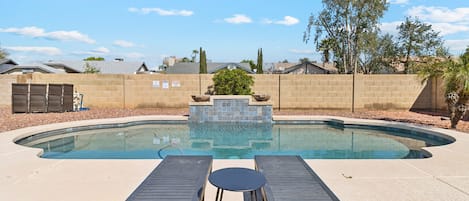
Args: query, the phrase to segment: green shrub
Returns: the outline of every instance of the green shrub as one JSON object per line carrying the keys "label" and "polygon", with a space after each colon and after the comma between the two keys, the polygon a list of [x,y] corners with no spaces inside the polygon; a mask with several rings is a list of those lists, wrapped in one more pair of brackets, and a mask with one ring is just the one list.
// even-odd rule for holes
{"label": "green shrub", "polygon": [[218,95],[250,95],[252,94],[251,90],[251,86],[254,84],[253,77],[249,76],[246,72],[240,69],[229,70],[229,69],[218,71],[213,78],[215,93]]}

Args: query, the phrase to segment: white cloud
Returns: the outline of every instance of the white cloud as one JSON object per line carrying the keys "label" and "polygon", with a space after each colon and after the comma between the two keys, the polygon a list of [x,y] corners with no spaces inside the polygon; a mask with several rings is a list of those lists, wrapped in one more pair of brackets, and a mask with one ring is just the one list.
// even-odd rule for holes
{"label": "white cloud", "polygon": [[390,3],[391,4],[404,5],[409,3],[409,0],[390,0],[389,4]]}
{"label": "white cloud", "polygon": [[435,31],[440,32],[440,35],[443,36],[460,32],[464,32],[469,31],[469,25],[462,25],[446,23],[431,23],[432,27]]}
{"label": "white cloud", "polygon": [[32,26],[33,27],[13,28],[8,28],[4,29],[0,28],[0,32],[8,33],[12,33],[20,35],[33,37],[36,38],[44,38],[52,40],[65,41],[76,41],[83,42],[91,44],[95,43],[95,41],[88,37],[88,36],[77,31],[64,31],[60,30],[60,31],[47,32],[46,33],[44,29]]}
{"label": "white cloud", "polygon": [[98,47],[100,48],[97,48],[93,50],[92,51],[99,54],[105,54],[110,53],[110,50],[108,48],[102,47]]}
{"label": "white cloud", "polygon": [[138,59],[145,58],[145,55],[141,53],[135,52],[130,52],[132,53],[128,53],[124,54],[125,57],[133,59]]}
{"label": "white cloud", "polygon": [[269,19],[264,19],[262,22],[262,23],[267,24],[277,24],[289,26],[294,25],[299,23],[299,20],[296,18],[290,16],[286,16],[281,20],[276,21]]}
{"label": "white cloud", "polygon": [[459,39],[457,40],[446,40],[445,42],[445,46],[450,48],[450,52],[456,55],[458,55],[464,52],[467,47],[468,49],[469,43],[469,39]]}
{"label": "white cloud", "polygon": [[397,27],[403,22],[401,21],[396,21],[392,22],[387,22],[381,23],[380,28],[383,33],[388,33],[392,35],[397,35],[398,32]]}
{"label": "white cloud", "polygon": [[224,21],[228,23],[237,24],[252,23],[252,19],[245,15],[241,14],[235,14],[233,17],[229,18],[225,18]]}
{"label": "white cloud", "polygon": [[448,23],[455,22],[463,22],[468,23],[469,21],[469,8],[460,8],[450,9],[446,7],[436,7],[416,6],[418,7],[413,7],[407,11],[407,14],[411,16],[415,16],[421,19],[436,22],[444,22]]}
{"label": "white cloud", "polygon": [[45,33],[44,29],[38,28],[33,26],[33,27],[14,28],[8,28],[4,29],[0,28],[0,32],[8,33],[12,33],[20,35],[35,37],[40,37],[45,35]]}
{"label": "white cloud", "polygon": [[91,39],[86,35],[79,33],[81,32],[75,31],[56,31],[52,32],[46,33],[45,37],[49,39],[55,40],[66,41],[77,41],[84,42],[90,44],[96,43],[95,42],[95,41]]}
{"label": "white cloud", "polygon": [[[431,25],[432,25],[432,29],[438,32],[440,32],[440,36],[443,36],[457,33],[461,32],[465,32],[469,31],[469,25],[463,25],[455,23],[451,24],[452,23],[438,23],[424,22]],[[389,22],[381,23],[381,24],[380,28],[383,33],[388,33],[393,35],[397,35],[398,31],[397,27],[403,22],[401,21],[395,21],[393,22]]]}
{"label": "white cloud", "polygon": [[280,24],[288,26],[294,25],[300,22],[299,21],[297,18],[296,18],[289,16],[285,16],[283,20],[277,21],[273,23]]}
{"label": "white cloud", "polygon": [[[432,27],[435,31],[440,32],[440,36],[444,36],[464,32],[469,32],[469,8],[463,8],[449,9],[445,7],[434,7],[416,6],[418,7],[413,7],[406,12],[410,16],[416,17],[423,21],[424,23],[432,25]],[[397,28],[403,21],[397,21],[393,22],[381,23],[381,30],[385,33],[397,34],[398,32]]]}
{"label": "white cloud", "polygon": [[304,49],[302,50],[298,49],[290,49],[289,52],[297,54],[312,54],[316,52],[310,49]]}
{"label": "white cloud", "polygon": [[121,47],[123,47],[127,48],[135,46],[135,44],[131,42],[123,40],[117,40],[113,42],[113,45]]}
{"label": "white cloud", "polygon": [[93,49],[89,51],[78,51],[72,52],[72,54],[77,55],[98,55],[100,56],[109,55],[110,51],[111,52],[108,48],[103,47],[100,47]]}
{"label": "white cloud", "polygon": [[128,11],[131,12],[145,14],[149,14],[153,12],[157,13],[158,15],[165,16],[191,16],[195,13],[193,11],[187,10],[166,10],[159,8],[128,8]]}
{"label": "white cloud", "polygon": [[52,55],[58,55],[62,54],[61,50],[55,47],[49,47],[31,46],[13,46],[9,47],[6,47],[4,48],[10,51],[23,52],[30,52],[39,54]]}

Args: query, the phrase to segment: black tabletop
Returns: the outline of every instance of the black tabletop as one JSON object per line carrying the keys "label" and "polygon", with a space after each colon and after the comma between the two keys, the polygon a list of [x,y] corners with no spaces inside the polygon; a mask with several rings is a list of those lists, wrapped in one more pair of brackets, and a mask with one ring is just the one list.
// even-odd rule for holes
{"label": "black tabletop", "polygon": [[266,181],[265,177],[260,173],[254,170],[245,168],[226,168],[215,171],[210,174],[209,179],[210,183],[217,187],[225,190],[241,192],[252,191],[256,190],[265,185]]}

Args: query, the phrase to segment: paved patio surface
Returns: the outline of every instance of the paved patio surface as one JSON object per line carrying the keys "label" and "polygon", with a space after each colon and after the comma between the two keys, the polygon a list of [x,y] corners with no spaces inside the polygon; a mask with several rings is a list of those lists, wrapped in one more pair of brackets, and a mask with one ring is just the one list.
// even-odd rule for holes
{"label": "paved patio surface", "polygon": [[[20,129],[0,134],[0,194],[0,200],[38,201],[49,200],[124,200],[161,160],[74,160],[42,159],[37,156],[42,150],[19,146],[13,143],[14,140],[35,133],[52,129],[95,124],[125,122],[139,120],[156,120],[161,119],[184,120],[186,116],[141,116],[115,119],[89,120],[45,125]],[[462,201],[469,200],[469,134],[445,129],[430,127],[424,127],[431,132],[443,132],[457,139],[455,143],[444,146],[425,148],[433,154],[432,158],[422,159],[362,160],[306,160],[336,195],[342,200],[360,201],[373,200],[407,200],[412,201],[445,200]],[[410,124],[395,122],[386,122],[375,120],[365,120],[323,116],[311,116],[275,116],[274,119],[288,119],[292,120],[309,119],[338,119],[350,123],[378,125],[383,124],[399,127],[409,126],[416,130],[420,128]],[[254,168],[254,160],[214,160],[214,170],[226,167],[243,167]],[[229,201],[235,201],[242,200],[242,194],[225,191],[224,200]],[[215,187],[207,183],[206,200],[214,200],[216,192]]]}

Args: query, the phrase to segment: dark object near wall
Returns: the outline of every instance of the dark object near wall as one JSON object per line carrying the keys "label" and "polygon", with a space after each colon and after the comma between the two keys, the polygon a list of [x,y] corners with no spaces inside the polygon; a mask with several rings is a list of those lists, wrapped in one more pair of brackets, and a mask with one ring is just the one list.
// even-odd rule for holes
{"label": "dark object near wall", "polygon": [[73,111],[73,85],[69,84],[63,84],[63,98],[62,96],[63,102],[63,111],[66,112]]}
{"label": "dark object near wall", "polygon": [[62,112],[63,110],[62,96],[63,90],[63,85],[61,84],[49,84],[48,89],[48,107],[47,111],[50,112]]}
{"label": "dark object near wall", "polygon": [[73,111],[73,85],[67,84],[18,84],[14,83],[16,84],[12,84],[12,113],[22,113],[45,112],[58,112]]}
{"label": "dark object near wall", "polygon": [[47,85],[45,84],[30,84],[29,109],[30,113],[37,112],[46,112],[47,110],[47,101],[46,97]]}
{"label": "dark object near wall", "polygon": [[25,113],[29,112],[29,104],[28,99],[29,85],[27,84],[12,84],[12,113]]}

